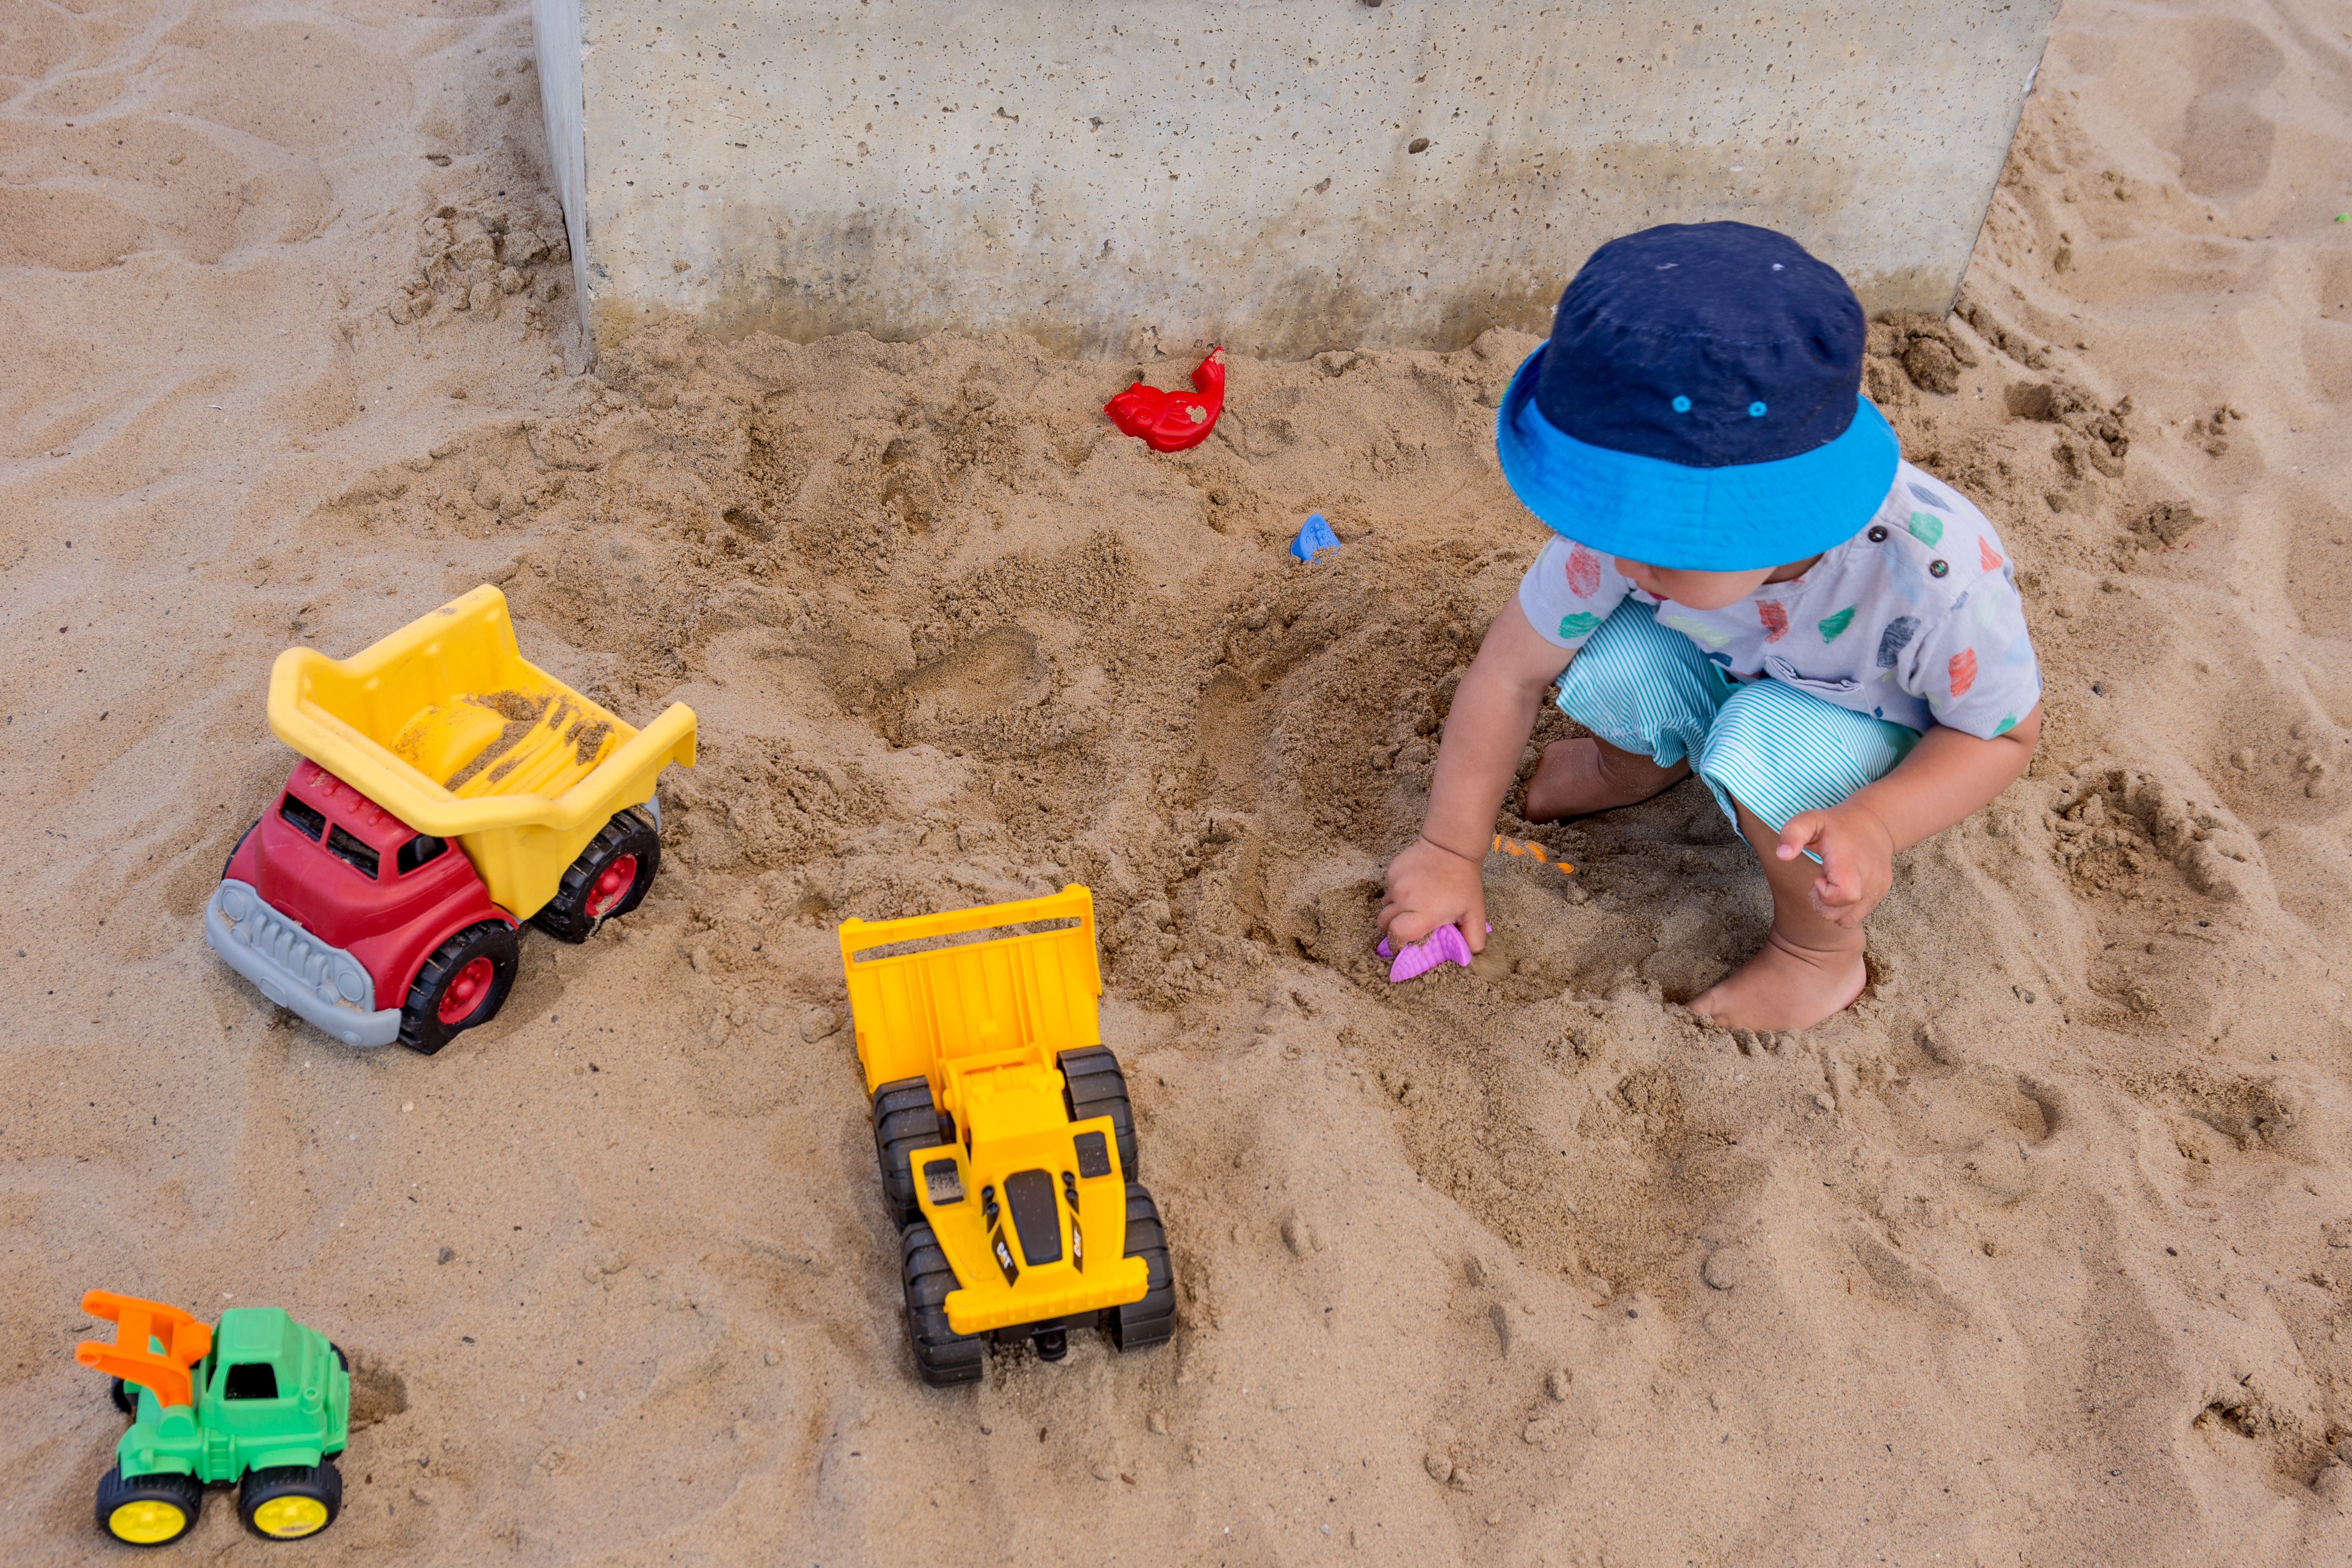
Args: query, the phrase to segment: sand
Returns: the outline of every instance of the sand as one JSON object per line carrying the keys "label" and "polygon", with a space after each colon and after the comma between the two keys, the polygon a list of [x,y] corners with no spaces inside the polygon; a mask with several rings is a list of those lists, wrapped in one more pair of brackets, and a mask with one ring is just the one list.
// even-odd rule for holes
{"label": "sand", "polygon": [[[12,1563],[120,1561],[89,1513],[120,1422],[70,1352],[93,1285],[189,1305],[279,1302],[352,1352],[362,1405],[341,1521],[272,1562],[1766,1564],[2320,1563],[2350,1554],[2351,1091],[2341,974],[2352,909],[2352,457],[2341,432],[2352,388],[2352,46],[2336,6],[2075,3],[2063,12],[1953,319],[1882,323],[1869,380],[1916,459],[1983,505],[2011,542],[2050,685],[2039,761],[1991,809],[1906,855],[1872,929],[1872,989],[1847,1016],[1786,1037],[1706,1032],[1678,1005],[1758,942],[1765,889],[1697,786],[1567,828],[1498,823],[1579,868],[1493,858],[1494,943],[1477,966],[1391,990],[1367,951],[1379,868],[1413,829],[1452,684],[1542,532],[1507,497],[1487,438],[1493,401],[1531,339],[1234,365],[1217,437],[1176,458],[1115,436],[1096,410],[1138,366],[1060,361],[1017,339],[713,342],[666,327],[582,374],[568,265],[546,180],[525,9],[488,5],[23,5],[0,21],[0,706],[6,1094],[0,1114],[1,1556]],[[679,699],[701,714],[701,765],[667,775],[668,858],[655,898],[583,949],[531,937],[505,1016],[435,1058],[342,1048],[272,1008],[207,952],[197,916],[228,849],[291,766],[261,714],[269,659],[294,642],[347,654],[480,581],[505,587],[530,656],[636,722]],[[1139,1100],[1143,1173],[1169,1217],[1185,1317],[1172,1345],[1124,1359],[1086,1335],[1059,1367],[1006,1353],[977,1390],[928,1392],[912,1378],[831,924],[1032,893],[1073,879],[1094,888],[1105,920],[1105,1027]],[[221,1498],[175,1557],[259,1557]],[[1311,570],[1281,548],[1309,510],[1346,542]],[[1178,385],[1202,344],[1139,368]]]}

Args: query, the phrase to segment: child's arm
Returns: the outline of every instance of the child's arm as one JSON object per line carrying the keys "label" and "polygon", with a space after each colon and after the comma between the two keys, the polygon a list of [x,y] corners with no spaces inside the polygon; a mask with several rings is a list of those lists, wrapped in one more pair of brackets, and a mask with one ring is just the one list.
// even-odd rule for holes
{"label": "child's arm", "polygon": [[1379,926],[1394,942],[1418,942],[1444,924],[1456,924],[1473,952],[1482,951],[1486,934],[1481,872],[1500,805],[1515,776],[1544,693],[1565,669],[1572,655],[1537,634],[1514,595],[1496,617],[1454,696],[1435,764],[1428,808],[1421,836],[1389,864]]}
{"label": "child's arm", "polygon": [[1809,891],[1811,903],[1824,917],[1843,927],[1857,927],[1891,888],[1891,857],[1962,820],[1991,802],[2026,770],[2038,739],[2042,713],[2038,703],[2014,728],[1988,741],[1940,725],[1930,729],[1894,770],[1829,810],[1800,813],[1786,823],[1774,853],[1783,862],[1810,848],[1820,856],[1824,868]]}

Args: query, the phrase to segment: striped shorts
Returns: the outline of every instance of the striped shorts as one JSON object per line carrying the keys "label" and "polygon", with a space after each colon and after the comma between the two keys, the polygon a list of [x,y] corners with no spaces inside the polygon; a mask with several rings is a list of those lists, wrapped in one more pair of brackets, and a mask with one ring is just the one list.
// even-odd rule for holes
{"label": "striped shorts", "polygon": [[1848,710],[1770,679],[1735,683],[1686,637],[1654,624],[1653,608],[1628,598],[1579,650],[1559,682],[1559,708],[1602,741],[1670,766],[1686,758],[1737,828],[1735,799],[1776,832],[1801,811],[1828,809],[1892,770],[1921,737],[1905,726]]}

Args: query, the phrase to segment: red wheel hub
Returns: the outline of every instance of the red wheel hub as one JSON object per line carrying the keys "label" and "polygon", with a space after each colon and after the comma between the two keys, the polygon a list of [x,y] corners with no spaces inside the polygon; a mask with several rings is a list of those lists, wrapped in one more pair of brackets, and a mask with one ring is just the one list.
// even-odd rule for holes
{"label": "red wheel hub", "polygon": [[585,904],[586,913],[593,919],[603,919],[625,898],[637,878],[638,858],[632,853],[615,858],[603,868],[590,889]]}
{"label": "red wheel hub", "polygon": [[488,957],[478,957],[466,964],[450,982],[442,994],[437,1010],[438,1020],[446,1026],[460,1023],[479,1008],[494,981],[496,968]]}

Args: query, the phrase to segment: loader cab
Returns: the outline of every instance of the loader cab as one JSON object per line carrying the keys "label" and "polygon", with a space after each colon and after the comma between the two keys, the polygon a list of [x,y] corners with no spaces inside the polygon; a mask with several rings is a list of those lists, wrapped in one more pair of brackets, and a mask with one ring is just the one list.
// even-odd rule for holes
{"label": "loader cab", "polygon": [[320,1412],[328,1372],[315,1353],[306,1354],[305,1336],[287,1313],[278,1309],[234,1309],[223,1313],[205,1376],[205,1426],[225,1432],[233,1441],[276,1440],[295,1422]]}

